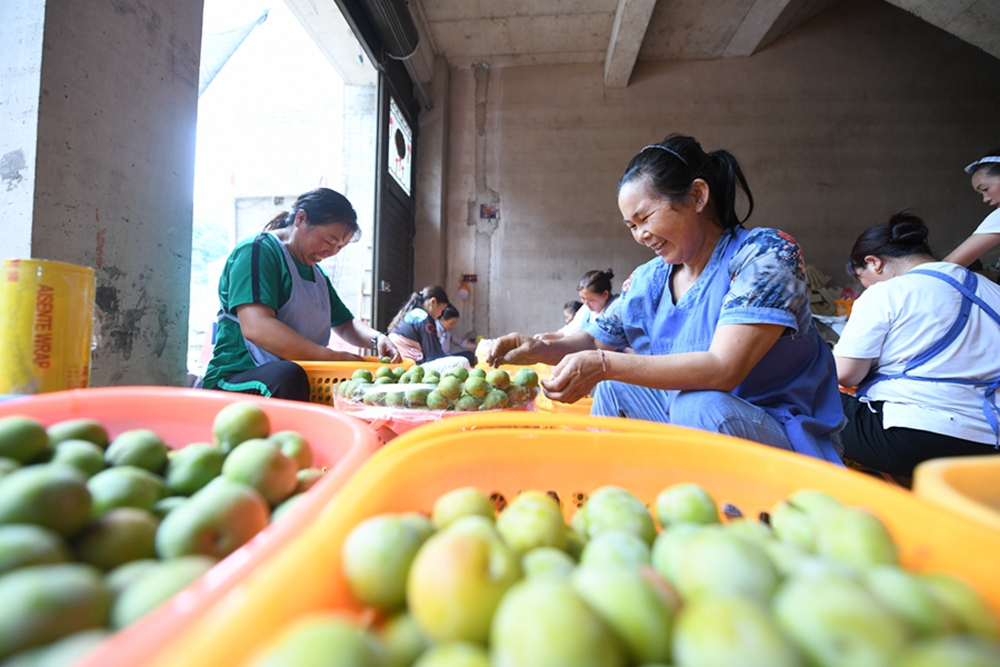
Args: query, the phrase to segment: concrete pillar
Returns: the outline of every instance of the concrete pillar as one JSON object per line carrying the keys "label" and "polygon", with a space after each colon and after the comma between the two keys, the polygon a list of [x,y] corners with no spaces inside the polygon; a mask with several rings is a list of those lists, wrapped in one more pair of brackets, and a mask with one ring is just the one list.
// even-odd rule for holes
{"label": "concrete pillar", "polygon": [[[453,301],[459,284],[447,282],[448,270],[446,250],[447,232],[446,208],[449,122],[450,72],[445,57],[437,56],[434,62],[433,83],[425,84],[433,107],[429,110],[422,109],[419,118],[415,172],[416,183],[414,189],[416,199],[414,252],[414,285],[418,287],[433,284],[443,285]],[[460,326],[471,323],[471,314]],[[458,301],[455,306],[461,309],[462,304]]]}
{"label": "concrete pillar", "polygon": [[96,270],[100,341],[92,359],[92,385],[181,385],[185,383],[194,160],[202,0],[174,0],[165,4],[120,0],[98,3],[79,0],[5,0],[0,8],[0,41],[15,58],[5,58],[0,131],[4,198],[5,212],[0,233],[17,241],[0,245],[2,257],[28,256],[88,266]]}

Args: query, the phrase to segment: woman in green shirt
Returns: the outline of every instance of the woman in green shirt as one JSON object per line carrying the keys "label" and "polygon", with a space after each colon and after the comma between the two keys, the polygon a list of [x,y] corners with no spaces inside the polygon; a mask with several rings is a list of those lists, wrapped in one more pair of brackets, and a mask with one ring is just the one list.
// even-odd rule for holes
{"label": "woman in green shirt", "polygon": [[203,381],[205,388],[309,401],[309,382],[306,372],[292,360],[327,361],[361,361],[360,356],[327,348],[331,329],[344,341],[359,348],[376,347],[379,355],[398,360],[400,355],[388,337],[355,318],[342,302],[318,263],[336,254],[360,235],[356,212],[344,196],[330,189],[320,188],[300,195],[289,212],[283,212],[270,221],[259,236],[239,243],[228,258],[219,283],[220,309],[215,347]]}

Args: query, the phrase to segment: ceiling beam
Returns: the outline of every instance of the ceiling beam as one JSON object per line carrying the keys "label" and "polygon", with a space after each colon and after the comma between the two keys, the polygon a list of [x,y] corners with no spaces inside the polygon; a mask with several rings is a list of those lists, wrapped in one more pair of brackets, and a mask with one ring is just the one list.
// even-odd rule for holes
{"label": "ceiling beam", "polygon": [[758,50],[771,29],[788,6],[790,0],[756,0],[745,16],[723,52],[723,57],[740,56],[750,56]]}
{"label": "ceiling beam", "polygon": [[953,0],[945,2],[930,2],[926,0],[886,0],[892,4],[907,11],[977,47],[995,57],[1000,58],[1000,4],[994,0]]}
{"label": "ceiling beam", "polygon": [[657,0],[619,0],[605,61],[605,70],[604,81],[606,87],[623,88],[627,86],[636,62],[655,5]]}

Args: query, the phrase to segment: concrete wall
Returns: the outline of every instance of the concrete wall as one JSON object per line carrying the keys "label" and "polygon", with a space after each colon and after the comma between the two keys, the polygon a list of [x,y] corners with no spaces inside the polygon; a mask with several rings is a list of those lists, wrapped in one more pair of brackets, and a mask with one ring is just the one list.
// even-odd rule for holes
{"label": "concrete wall", "polygon": [[[1000,61],[895,7],[870,0],[845,0],[752,57],[701,61],[641,62],[626,89],[605,89],[601,64],[507,68],[451,70],[447,155],[447,290],[456,291],[462,273],[479,273],[473,299],[474,328],[485,335],[550,330],[561,324],[561,304],[575,296],[575,285],[586,270],[614,268],[616,289],[635,266],[651,258],[647,250],[636,244],[621,223],[615,195],[616,183],[631,156],[645,145],[675,131],[699,137],[705,148],[727,147],[740,157],[757,205],[749,226],[774,226],[798,237],[808,261],[844,285],[843,266],[857,234],[903,207],[916,207],[932,227],[931,246],[942,256],[973,230],[987,212],[961,168],[1000,141]],[[497,221],[479,221],[477,205],[492,193],[499,199],[500,215]],[[431,271],[417,256],[417,275]]]}
{"label": "concrete wall", "polygon": [[166,4],[124,0],[96,3],[79,0],[50,0],[45,3],[44,47],[39,77],[41,93],[37,118],[37,157],[31,256],[93,267],[97,277],[97,305],[101,310],[101,342],[92,357],[92,385],[182,385],[185,381],[194,155],[202,0],[175,0]]}

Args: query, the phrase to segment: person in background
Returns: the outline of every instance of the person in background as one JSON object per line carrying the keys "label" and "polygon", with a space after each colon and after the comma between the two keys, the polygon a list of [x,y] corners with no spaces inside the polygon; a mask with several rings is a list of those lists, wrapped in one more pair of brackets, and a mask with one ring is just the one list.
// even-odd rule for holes
{"label": "person in background", "polygon": [[1000,380],[1000,286],[953,263],[935,260],[927,243],[928,231],[924,221],[910,211],[901,211],[885,223],[863,232],[852,249],[851,261],[857,276],[866,288],[853,305],[852,313],[833,352],[841,385],[858,388],[855,396],[840,395],[848,422],[841,434],[845,457],[876,470],[911,478],[914,466],[928,458],[998,453],[998,425],[994,394]]}
{"label": "person in background", "polygon": [[535,334],[535,338],[542,340],[557,340],[571,334],[579,332],[592,320],[603,312],[618,296],[612,292],[611,280],[615,276],[611,268],[602,271],[596,270],[587,272],[580,281],[578,285],[578,293],[582,301],[582,306],[576,313],[571,321],[555,332]]}
{"label": "person in background", "polygon": [[973,234],[942,260],[968,267],[983,254],[1000,243],[1000,147],[988,151],[987,155],[967,166],[965,172],[971,174],[971,180],[974,190],[982,195],[984,203],[995,209],[983,221]]}
{"label": "person in background", "polygon": [[449,304],[448,296],[442,286],[432,285],[411,294],[409,300],[405,303],[389,325],[390,339],[398,348],[403,357],[411,359],[427,367],[440,370],[459,364],[469,365],[468,359],[461,356],[450,356],[442,348],[438,334],[436,322]]}
{"label": "person in background", "polygon": [[581,301],[572,300],[564,304],[563,310],[564,320],[566,325],[570,324],[583,305]]}
{"label": "person in background", "polygon": [[300,195],[289,212],[282,212],[268,223],[261,234],[239,243],[229,256],[219,282],[220,307],[216,342],[201,386],[205,388],[305,401],[309,400],[310,388],[307,373],[292,360],[319,361],[362,360],[360,356],[327,348],[332,330],[344,341],[359,348],[377,349],[379,355],[398,360],[400,355],[387,336],[356,319],[340,299],[319,263],[358,239],[360,231],[355,210],[343,195],[325,187]]}
{"label": "person in background", "polygon": [[[743,229],[742,224],[753,211],[753,199],[737,159],[725,149],[706,153],[693,137],[674,135],[643,149],[631,160],[618,185],[618,203],[625,225],[637,242],[647,247],[655,257],[635,270],[623,286],[622,297],[580,333],[545,342],[520,334],[509,334],[494,341],[488,363],[558,364],[550,379],[541,383],[547,395],[554,400],[573,403],[595,387],[592,414],[644,419],[728,434],[842,464],[833,441],[843,419],[832,353],[814,325],[809,306],[809,288],[802,251],[791,236],[771,228]],[[738,189],[746,196],[750,208],[742,220],[735,210]],[[628,345],[636,354],[610,351]]]}
{"label": "person in background", "polygon": [[459,311],[451,304],[447,304],[441,315],[436,321],[437,331],[442,350],[449,355],[456,355],[465,357],[471,365],[476,365],[475,344],[467,340],[463,340],[460,344],[455,342],[453,337],[452,332],[460,317]]}

